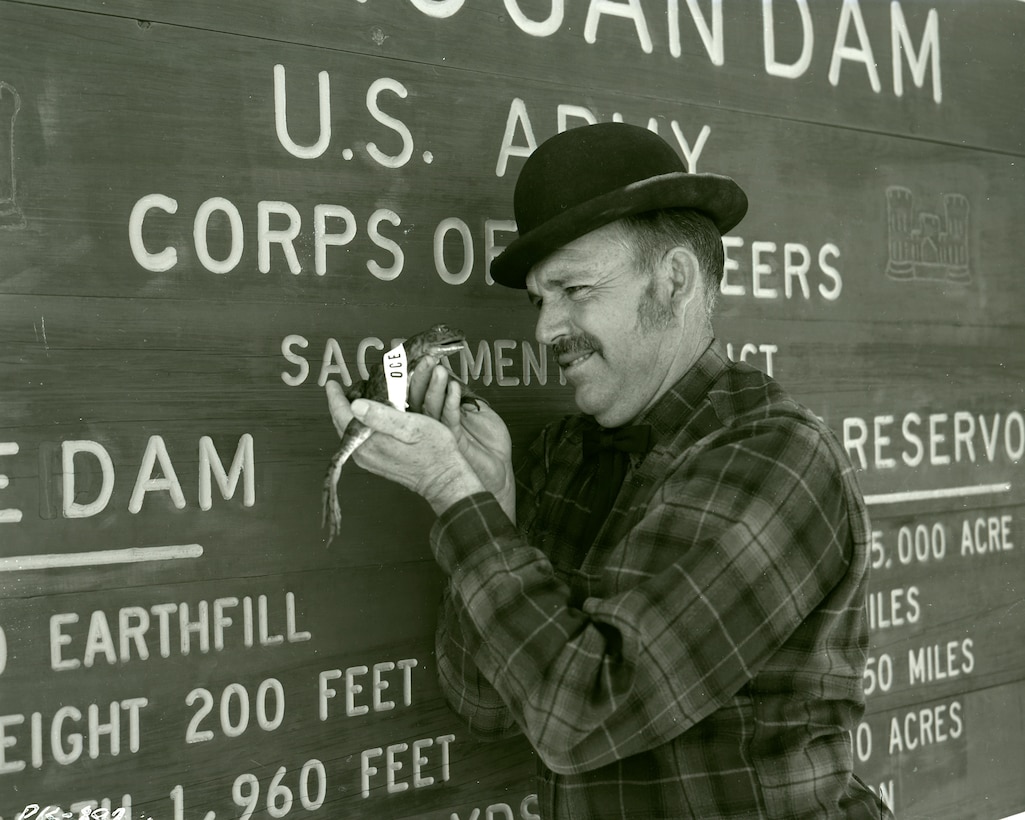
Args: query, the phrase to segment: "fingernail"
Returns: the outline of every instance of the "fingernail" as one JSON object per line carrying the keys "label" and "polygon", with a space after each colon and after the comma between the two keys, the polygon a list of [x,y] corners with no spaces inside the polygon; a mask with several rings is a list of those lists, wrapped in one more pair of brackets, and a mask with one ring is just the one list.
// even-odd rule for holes
{"label": "fingernail", "polygon": [[355,417],[362,420],[366,415],[369,408],[369,405],[367,401],[363,399],[356,399],[351,405],[351,411]]}

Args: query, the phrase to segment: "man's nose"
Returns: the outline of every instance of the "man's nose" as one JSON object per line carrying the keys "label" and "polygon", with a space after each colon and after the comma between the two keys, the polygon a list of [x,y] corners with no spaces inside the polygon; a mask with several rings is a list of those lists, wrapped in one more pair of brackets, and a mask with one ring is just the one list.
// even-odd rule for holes
{"label": "man's nose", "polygon": [[568,312],[558,299],[553,298],[543,302],[540,308],[535,330],[535,335],[538,342],[545,345],[552,345],[555,341],[569,333],[569,323]]}

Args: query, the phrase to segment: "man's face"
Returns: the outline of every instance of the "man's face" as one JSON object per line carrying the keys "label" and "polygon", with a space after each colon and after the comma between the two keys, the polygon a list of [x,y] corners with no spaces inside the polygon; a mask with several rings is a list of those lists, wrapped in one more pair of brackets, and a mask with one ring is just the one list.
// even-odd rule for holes
{"label": "man's face", "polygon": [[575,402],[582,412],[593,415],[600,424],[609,428],[630,422],[649,406],[676,380],[668,381],[671,364],[680,354],[681,336],[666,292],[656,273],[639,270],[634,250],[624,231],[614,224],[597,229],[561,247],[533,267],[527,278],[527,290],[532,303],[539,311],[535,337],[542,343],[552,347],[569,383],[575,388]]}

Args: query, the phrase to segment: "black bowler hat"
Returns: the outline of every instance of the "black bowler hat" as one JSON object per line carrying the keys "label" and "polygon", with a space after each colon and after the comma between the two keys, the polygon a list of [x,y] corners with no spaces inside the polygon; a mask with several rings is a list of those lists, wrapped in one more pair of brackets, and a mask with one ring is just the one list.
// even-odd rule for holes
{"label": "black bowler hat", "polygon": [[723,234],[738,224],[747,211],[747,196],[731,178],[719,175],[689,173],[676,151],[659,136],[644,128],[624,123],[606,123],[570,129],[543,142],[526,161],[515,185],[514,212],[519,234],[492,263],[491,276],[502,285],[523,289],[530,268],[557,248],[619,218],[647,211],[668,208],[690,208],[706,214]]}

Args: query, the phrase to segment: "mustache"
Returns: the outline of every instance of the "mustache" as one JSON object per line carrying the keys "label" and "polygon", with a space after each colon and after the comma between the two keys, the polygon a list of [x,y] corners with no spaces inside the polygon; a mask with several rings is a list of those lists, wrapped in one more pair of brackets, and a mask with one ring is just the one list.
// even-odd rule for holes
{"label": "mustache", "polygon": [[560,357],[564,355],[585,352],[594,352],[600,354],[602,353],[602,347],[599,341],[594,337],[586,333],[570,337],[561,338],[553,344],[553,351],[556,357]]}

